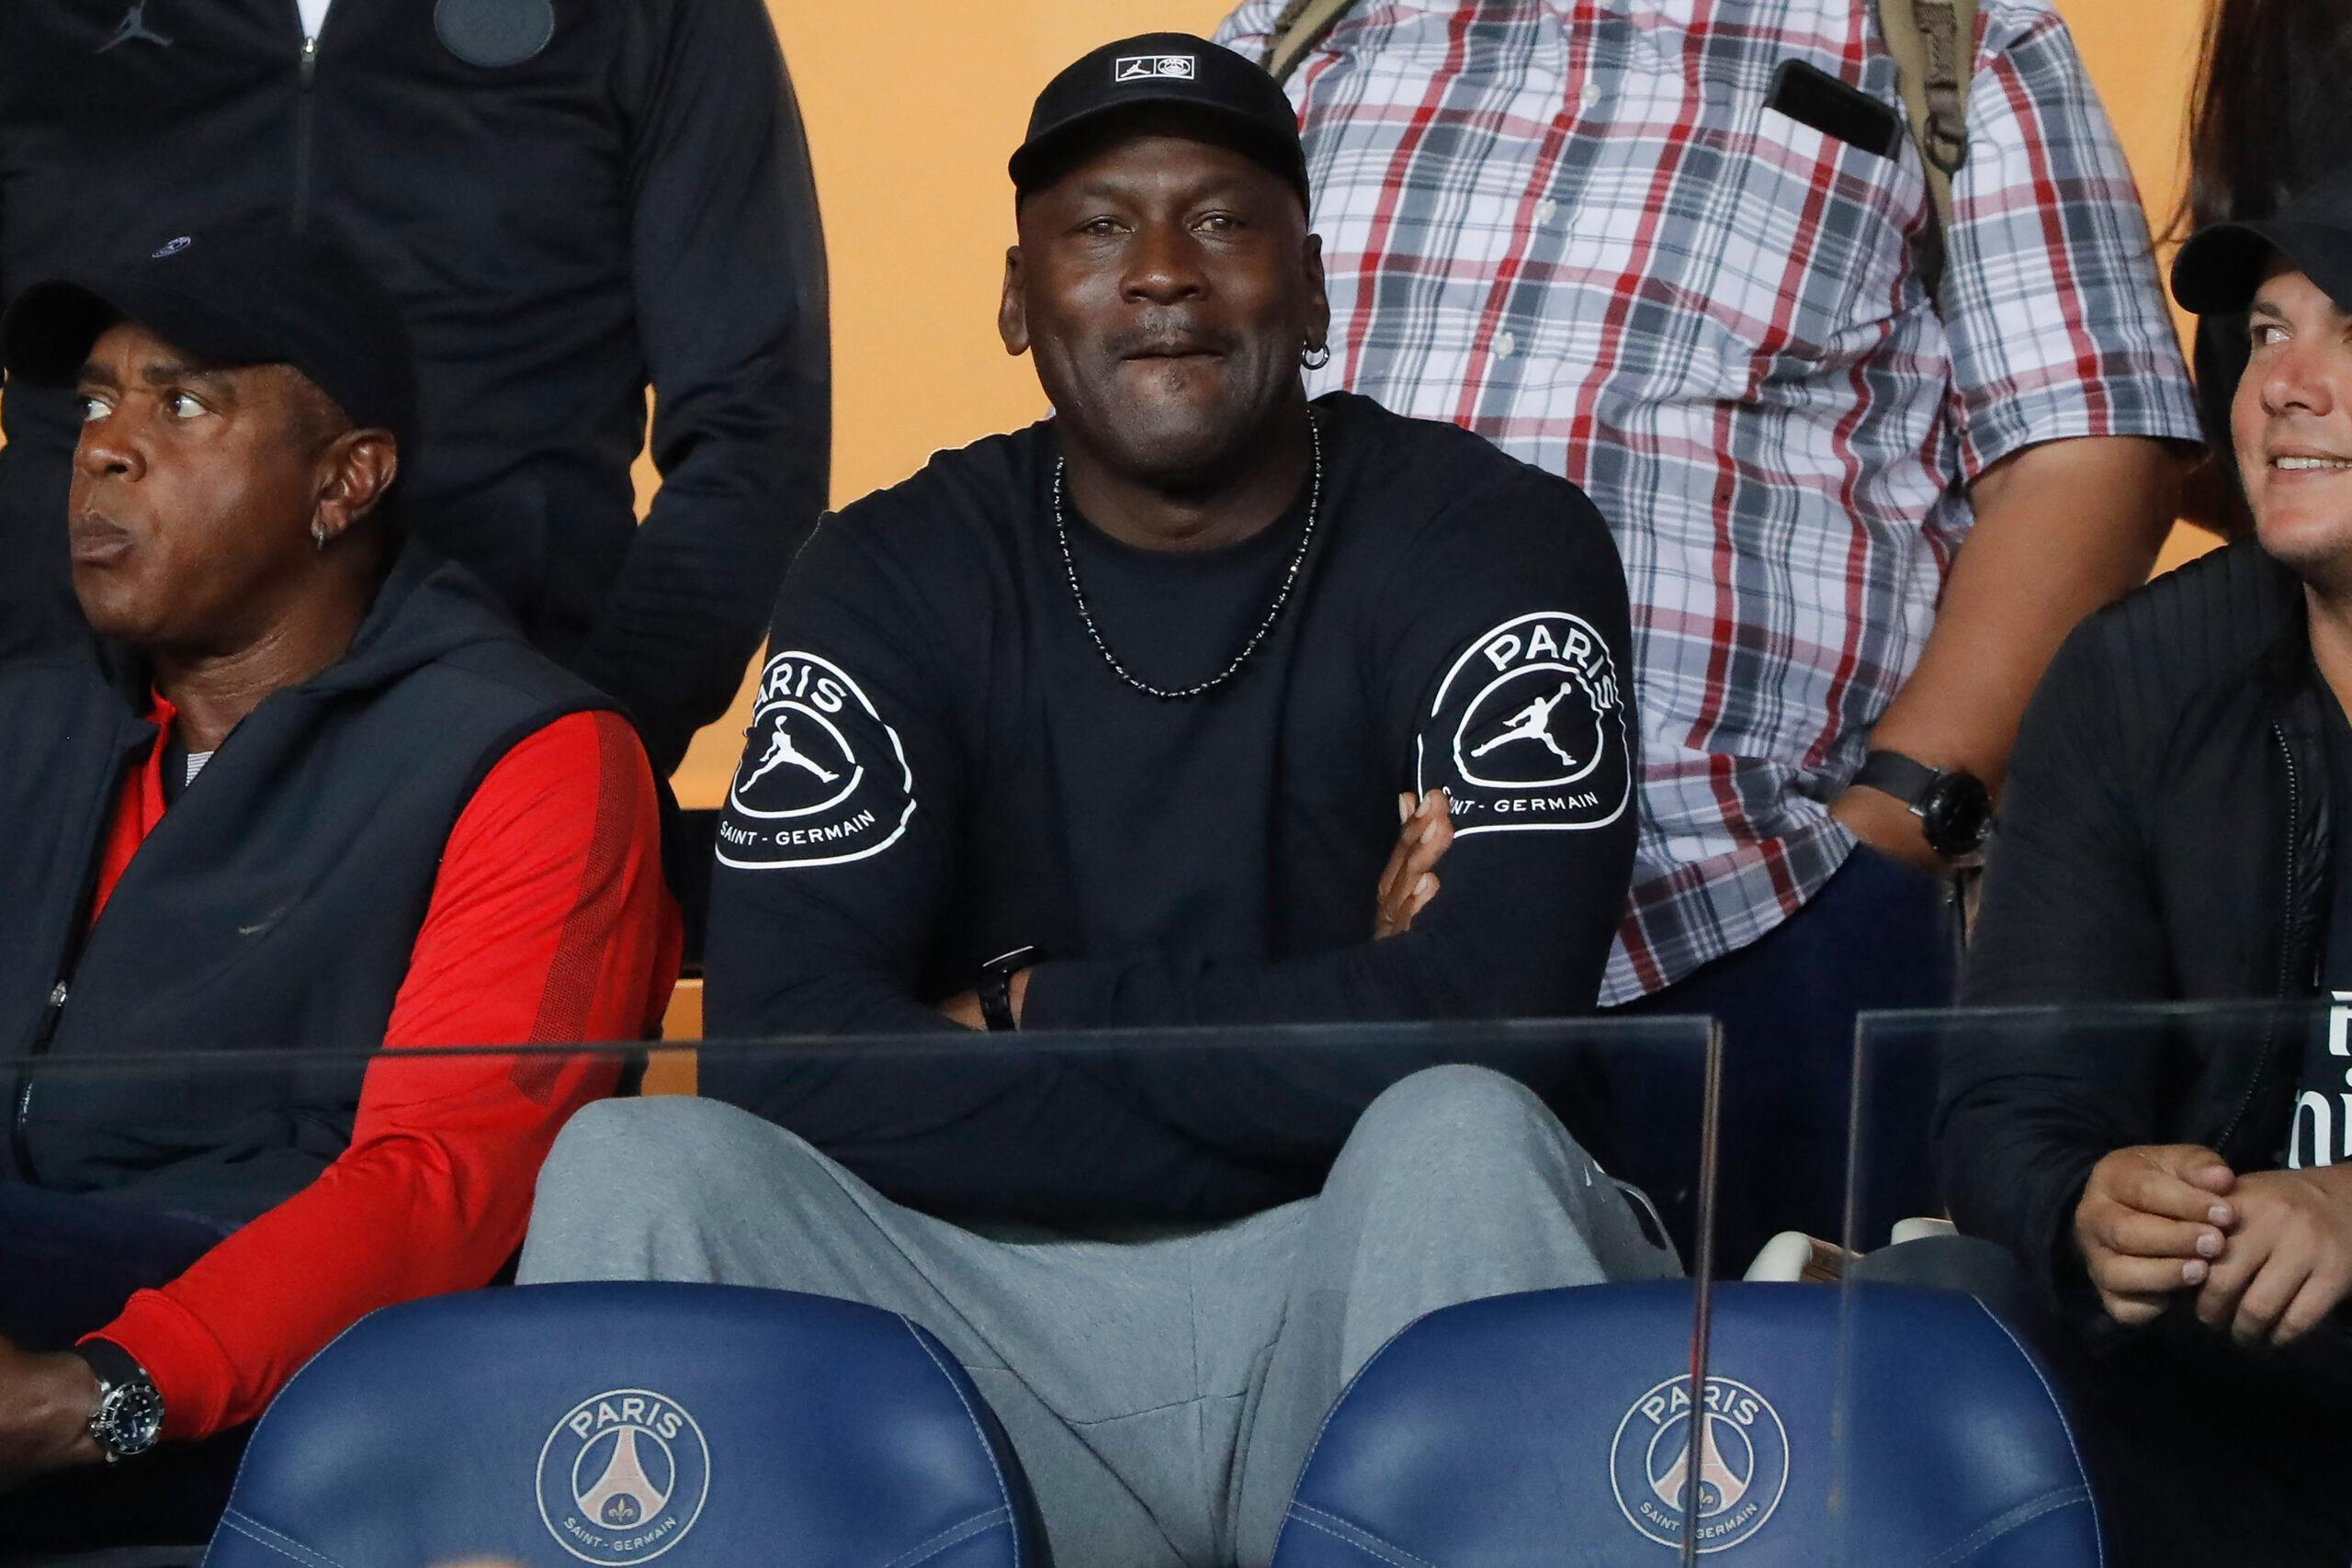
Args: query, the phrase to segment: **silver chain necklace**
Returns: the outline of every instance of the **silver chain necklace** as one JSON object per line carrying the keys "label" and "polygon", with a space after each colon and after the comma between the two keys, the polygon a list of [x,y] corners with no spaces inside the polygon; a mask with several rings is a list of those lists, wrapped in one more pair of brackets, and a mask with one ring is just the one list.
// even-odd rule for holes
{"label": "silver chain necklace", "polygon": [[1222,671],[1211,678],[1182,690],[1162,689],[1131,675],[1112,650],[1094,620],[1083,592],[1070,545],[1064,511],[1065,460],[1057,456],[1053,482],[1053,513],[1060,551],[1070,590],[1087,633],[1113,672],[1125,684],[1150,696],[1165,700],[1182,700],[1204,694],[1232,679],[1257,650],[1280,616],[1303,566],[1317,525],[1323,469],[1319,426],[1311,412],[1307,419],[1314,458],[1309,506],[1302,536],[1272,604],[1241,649]]}

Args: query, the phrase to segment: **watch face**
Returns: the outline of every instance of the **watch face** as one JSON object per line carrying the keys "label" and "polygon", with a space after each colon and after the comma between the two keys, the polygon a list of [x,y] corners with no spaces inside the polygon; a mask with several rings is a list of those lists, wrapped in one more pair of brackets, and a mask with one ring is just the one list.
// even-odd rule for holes
{"label": "watch face", "polygon": [[1969,773],[1951,773],[1940,775],[1922,796],[1917,807],[1925,836],[1930,846],[1947,857],[1965,856],[1981,848],[1991,825],[1990,797],[1983,783]]}
{"label": "watch face", "polygon": [[91,1423],[92,1435],[116,1458],[130,1458],[144,1452],[157,1442],[164,1418],[163,1398],[151,1383],[132,1381],[108,1390]]}

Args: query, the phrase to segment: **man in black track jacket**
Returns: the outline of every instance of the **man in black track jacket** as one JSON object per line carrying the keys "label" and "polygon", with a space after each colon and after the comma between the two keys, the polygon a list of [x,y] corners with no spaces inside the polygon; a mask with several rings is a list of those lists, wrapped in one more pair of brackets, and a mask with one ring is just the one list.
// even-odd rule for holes
{"label": "man in black track jacket", "polygon": [[[2244,999],[2352,1001],[2352,872],[2341,824],[2352,795],[2352,176],[2308,191],[2272,223],[2211,230],[2184,250],[2173,281],[2181,303],[2202,313],[2251,312],[2251,361],[2233,399],[2233,437],[2258,536],[2159,581],[2081,626],[2051,667],[2020,733],[1964,998],[1977,1006]],[[2352,1538],[2335,1489],[2352,1461],[2343,1403],[2352,1395],[2352,1063],[2341,1008],[2309,1023],[2188,1017],[2136,1025],[2072,1014],[1972,1019],[1947,1047],[1936,1144],[1951,1212],[1962,1230],[2006,1247],[2057,1323],[2051,1347],[2077,1399],[2122,1562],[2344,1563]]]}
{"label": "man in black track jacket", "polygon": [[[815,197],[797,109],[761,0],[47,0],[0,6],[0,306],[33,281],[167,237],[262,216],[329,232],[353,249],[397,299],[417,351],[423,411],[401,480],[413,531],[486,581],[541,649],[626,705],[662,773],[736,691],[786,562],[825,502],[829,464],[828,296]],[[62,390],[10,386],[0,474],[0,655],[79,635],[59,530],[77,411]],[[649,520],[637,526],[629,467],[643,445],[648,382],[659,395],[652,453],[663,482]]]}

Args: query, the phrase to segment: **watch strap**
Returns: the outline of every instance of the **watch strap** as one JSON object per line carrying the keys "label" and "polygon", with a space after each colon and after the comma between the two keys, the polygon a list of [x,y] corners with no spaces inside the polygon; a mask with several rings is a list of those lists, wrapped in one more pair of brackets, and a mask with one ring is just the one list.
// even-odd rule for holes
{"label": "watch strap", "polygon": [[1872,750],[1866,755],[1862,766],[1852,780],[1854,785],[1871,788],[1894,797],[1908,806],[1917,807],[1942,771],[1894,750]]}
{"label": "watch strap", "polygon": [[1012,975],[1042,959],[1041,953],[1035,945],[1023,945],[984,963],[976,990],[983,1019],[989,1032],[1017,1032],[1018,1022],[1013,1012],[1010,993]]}
{"label": "watch strap", "polygon": [[135,1382],[153,1382],[145,1371],[129,1352],[112,1341],[103,1338],[91,1338],[73,1347],[73,1352],[87,1363],[106,1391]]}
{"label": "watch strap", "polygon": [[1017,1031],[1017,1021],[1012,1011],[1010,993],[1011,972],[988,971],[983,974],[977,989],[983,1018],[989,1032],[1003,1032]]}

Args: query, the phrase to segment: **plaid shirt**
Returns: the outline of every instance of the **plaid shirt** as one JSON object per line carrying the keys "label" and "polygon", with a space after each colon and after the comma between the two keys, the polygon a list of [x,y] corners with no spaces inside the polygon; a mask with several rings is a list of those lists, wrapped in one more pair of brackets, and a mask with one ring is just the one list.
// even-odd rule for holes
{"label": "plaid shirt", "polygon": [[[2116,434],[2197,439],[2198,423],[2132,176],[2052,0],[1984,0],[1940,317],[1911,266],[1911,243],[1933,215],[1916,148],[1890,160],[1836,141],[1764,107],[1778,65],[1804,59],[1903,112],[1871,0],[1362,0],[1288,83],[1302,119],[1334,311],[1331,363],[1310,389],[1348,387],[1402,412],[1454,421],[1584,488],[1615,528],[1632,587],[1645,750],[1644,817],[1631,905],[1602,992],[1607,1004],[1651,993],[1772,930],[1829,880],[1853,842],[1826,807],[1860,766],[1871,728],[1918,660],[1951,558],[1973,521],[1964,484],[2020,447],[2054,439]],[[1246,0],[1218,37],[1255,60],[1281,0]]]}

